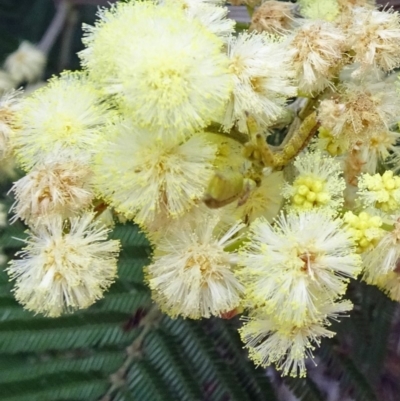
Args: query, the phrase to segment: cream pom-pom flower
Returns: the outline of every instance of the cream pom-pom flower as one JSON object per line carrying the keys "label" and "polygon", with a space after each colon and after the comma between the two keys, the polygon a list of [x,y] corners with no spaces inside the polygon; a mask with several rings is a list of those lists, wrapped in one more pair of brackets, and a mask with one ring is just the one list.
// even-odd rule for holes
{"label": "cream pom-pom flower", "polygon": [[322,100],[318,109],[318,117],[322,126],[330,132],[334,138],[345,140],[350,147],[368,142],[373,137],[377,138],[378,133],[389,129],[391,125],[397,123],[399,115],[400,101],[400,97],[395,86],[389,83],[372,81],[370,79],[357,83],[348,83],[341,86],[338,93],[331,99]]}
{"label": "cream pom-pom flower", "polygon": [[293,4],[279,1],[265,1],[254,11],[249,29],[250,31],[254,30],[258,32],[266,32],[275,35],[284,35],[289,33],[293,29],[294,29],[298,22],[295,17],[294,13],[295,9]]}
{"label": "cream pom-pom flower", "polygon": [[207,138],[200,133],[195,134],[189,138],[182,141],[177,138],[169,140],[155,140],[153,133],[124,121],[108,128],[111,143],[106,143],[99,151],[94,167],[95,185],[100,194],[120,213],[124,214],[128,218],[132,218],[140,225],[148,225],[153,222],[158,213],[163,212],[172,217],[177,217],[190,209],[203,195],[213,172],[213,163],[217,149],[216,145],[209,142]]}
{"label": "cream pom-pom flower", "polygon": [[326,21],[317,20],[315,21],[307,21],[301,25],[299,29],[295,31],[291,39],[290,48],[292,56],[291,61],[297,77],[298,81],[299,90],[307,94],[320,92],[327,87],[332,85],[332,80],[338,75],[344,52],[346,49],[346,36],[338,27]]}
{"label": "cream pom-pom flower", "polygon": [[46,63],[46,55],[34,45],[27,41],[23,41],[17,50],[8,56],[4,64],[6,70],[17,84],[24,82],[24,81],[31,82],[38,80],[43,73]]}
{"label": "cream pom-pom flower", "polygon": [[51,79],[46,86],[36,91],[23,101],[18,116],[19,128],[13,136],[16,154],[23,167],[28,170],[36,164],[43,162],[48,156],[57,150],[69,150],[75,152],[76,156],[91,155],[96,144],[101,140],[100,129],[106,121],[108,115],[107,108],[98,96],[97,92],[89,83],[85,74],[67,72],[58,77]]}
{"label": "cream pom-pom flower", "polygon": [[7,269],[10,278],[16,281],[14,291],[15,297],[28,310],[48,316],[55,317],[65,312],[86,308],[102,297],[105,290],[113,283],[117,273],[117,256],[119,249],[119,241],[106,239],[110,230],[98,225],[93,219],[94,215],[88,213],[81,217],[71,218],[64,221],[61,216],[55,216],[30,231],[28,238],[23,241],[27,244],[19,254],[20,258],[12,261]]}
{"label": "cream pom-pom flower", "polygon": [[393,165],[394,165],[396,170],[400,164],[399,162],[400,158],[400,150],[397,145],[400,141],[400,133],[386,129],[381,130],[371,134],[369,140],[359,146],[358,152],[360,156],[360,158],[364,163],[362,167],[362,172],[373,174],[377,172],[381,163],[387,161]]}
{"label": "cream pom-pom flower", "polygon": [[92,173],[87,161],[83,160],[75,160],[71,157],[62,158],[62,154],[58,154],[43,163],[34,167],[31,171],[14,183],[10,191],[14,193],[15,201],[12,207],[14,214],[12,221],[20,219],[31,225],[40,224],[43,218],[56,214],[66,217],[75,215],[89,206],[94,197],[91,183]]}
{"label": "cream pom-pom flower", "polygon": [[203,317],[219,316],[238,307],[243,289],[242,284],[238,281],[233,272],[236,256],[228,252],[224,249],[237,240],[234,235],[245,225],[237,223],[226,229],[222,229],[225,225],[217,213],[193,213],[186,218],[182,218],[175,224],[171,224],[165,232],[154,241],[154,252],[153,263],[146,268],[146,274],[154,299],[163,311],[173,317],[180,316],[196,319]]}
{"label": "cream pom-pom flower", "polygon": [[382,10],[370,9],[363,7],[357,7],[353,9],[352,26],[349,27],[347,34],[350,41],[350,45],[351,49],[354,53],[354,61],[360,63],[360,69],[356,70],[356,74],[372,68],[379,69],[388,72],[400,66],[400,49],[398,45],[400,38],[400,14],[391,10]]}
{"label": "cream pom-pom flower", "polygon": [[225,2],[224,0],[158,0],[160,4],[167,5],[172,4],[177,5],[183,8],[188,18],[192,19],[196,19],[202,23],[210,32],[224,39],[228,38],[232,34],[234,33],[235,21],[231,19],[226,18],[229,12],[228,8],[224,6]]}
{"label": "cream pom-pom flower", "polygon": [[[114,94],[124,112],[140,125],[158,133],[159,136],[166,135],[178,136],[206,126],[221,116],[231,93],[232,79],[228,72],[228,57],[222,52],[223,41],[213,34],[196,19],[188,18],[182,7],[171,3],[163,7],[151,2],[132,2],[125,4],[120,2],[109,10],[105,10],[100,13],[100,20],[94,28],[89,28],[85,42],[88,47],[81,55],[84,64],[87,68],[91,77],[109,93]],[[119,43],[118,49],[113,45]]]}
{"label": "cream pom-pom flower", "polygon": [[400,176],[395,176],[392,170],[386,170],[382,175],[380,174],[371,175],[367,173],[360,176],[358,182],[359,191],[357,193],[363,204],[367,206],[372,206],[385,212],[394,212],[400,209]]}
{"label": "cream pom-pom flower", "polygon": [[334,21],[340,14],[340,8],[337,0],[300,0],[298,3],[300,7],[300,11],[302,16],[309,19],[313,20],[317,20]]}
{"label": "cream pom-pom flower", "polygon": [[350,301],[331,302],[322,297],[319,301],[320,305],[316,320],[308,320],[303,326],[297,326],[293,324],[280,324],[275,315],[269,315],[264,313],[263,308],[259,308],[253,311],[243,326],[239,331],[246,348],[249,349],[249,356],[255,363],[264,367],[274,364],[278,370],[282,371],[282,375],[298,376],[302,377],[306,377],[306,367],[305,362],[308,358],[312,359],[315,347],[320,345],[321,338],[326,337],[333,337],[336,333],[326,328],[331,324],[330,320],[337,320],[340,315],[352,309],[353,305]]}
{"label": "cream pom-pom flower", "polygon": [[309,320],[315,320],[318,313],[318,298],[324,294],[332,300],[340,298],[346,290],[349,276],[355,278],[361,269],[361,257],[355,253],[354,244],[350,235],[342,226],[342,222],[338,219],[334,220],[323,212],[310,211],[280,217],[273,226],[262,217],[251,224],[247,244],[241,249],[239,263],[242,267],[237,273],[246,289],[245,301],[249,306],[262,305],[267,313],[277,313],[276,319],[283,324],[291,324],[299,327]]}
{"label": "cream pom-pom flower", "polygon": [[260,129],[265,128],[278,118],[284,110],[284,106],[288,98],[297,94],[292,82],[293,74],[288,57],[288,50],[284,42],[272,35],[254,32],[252,33],[243,33],[236,37],[232,37],[228,43],[228,54],[230,61],[230,71],[234,80],[234,88],[232,97],[228,105],[223,124],[227,131],[236,123],[240,131],[247,132],[247,120],[250,115]]}

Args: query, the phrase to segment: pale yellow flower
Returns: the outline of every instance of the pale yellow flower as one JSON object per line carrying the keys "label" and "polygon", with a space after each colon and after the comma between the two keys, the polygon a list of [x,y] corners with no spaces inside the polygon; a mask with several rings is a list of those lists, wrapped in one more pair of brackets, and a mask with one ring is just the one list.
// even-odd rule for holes
{"label": "pale yellow flower", "polygon": [[334,220],[323,212],[310,211],[280,217],[273,226],[262,217],[251,224],[247,242],[240,252],[239,262],[242,267],[237,273],[246,290],[245,302],[251,307],[262,305],[266,313],[276,315],[276,320],[283,324],[301,327],[308,321],[315,321],[319,313],[319,298],[325,296],[333,301],[340,298],[345,292],[349,277],[355,278],[361,270],[361,259],[355,252],[353,240],[348,232],[343,227],[340,219]]}
{"label": "pale yellow flower", "polygon": [[73,152],[79,157],[92,155],[96,144],[102,139],[100,128],[104,125],[108,118],[107,107],[99,97],[97,92],[89,83],[85,74],[66,72],[59,77],[51,79],[46,86],[36,91],[23,100],[18,116],[19,129],[15,133],[13,140],[18,158],[23,167],[28,170],[36,164],[41,163],[54,152],[66,150]]}
{"label": "pale yellow flower", "polygon": [[92,213],[64,221],[61,216],[55,216],[29,232],[25,248],[17,254],[21,257],[12,261],[7,269],[10,278],[16,281],[14,292],[16,298],[26,309],[52,317],[56,317],[65,312],[86,308],[102,297],[105,290],[114,282],[117,271],[117,256],[119,249],[119,243],[115,240],[107,240],[109,230],[100,226],[94,221]]}
{"label": "pale yellow flower", "polygon": [[23,41],[17,50],[8,56],[4,64],[5,69],[17,85],[25,81],[29,82],[33,82],[39,79],[43,73],[46,63],[46,55],[34,45],[27,41]]}
{"label": "pale yellow flower", "polygon": [[11,190],[14,194],[16,200],[12,207],[12,211],[15,213],[12,219],[14,221],[19,218],[29,224],[33,225],[40,224],[43,218],[56,214],[66,217],[73,216],[89,207],[94,196],[91,186],[91,171],[89,166],[84,162],[71,158],[64,160],[58,160],[54,158],[34,167],[29,173],[15,182]]}
{"label": "pale yellow flower", "polygon": [[382,175],[380,174],[371,175],[367,173],[366,174],[362,174],[358,181],[359,190],[358,194],[362,202],[367,206],[372,206],[385,212],[393,212],[400,209],[400,177],[394,175],[393,171],[387,169]]}
{"label": "pale yellow flower", "polygon": [[238,307],[243,287],[234,275],[235,256],[224,250],[236,241],[235,234],[244,226],[240,223],[236,224],[225,230],[220,229],[221,221],[217,214],[211,215],[206,213],[195,220],[182,219],[175,224],[170,224],[160,236],[155,240],[153,263],[146,268],[146,275],[154,299],[162,310],[172,317],[181,316],[196,319],[203,317],[219,316]]}
{"label": "pale yellow flower", "polygon": [[278,38],[267,34],[260,34],[254,33],[243,33],[231,38],[228,44],[228,54],[230,61],[230,71],[233,77],[234,83],[233,95],[228,105],[223,122],[224,128],[228,130],[236,123],[240,131],[248,132],[247,121],[250,115],[260,129],[266,128],[282,114],[288,98],[295,95],[296,91],[292,81],[293,73],[288,57],[288,50],[285,43],[281,42]]}
{"label": "pale yellow flower", "polygon": [[318,108],[318,116],[322,126],[330,132],[334,137],[347,142],[350,148],[363,143],[367,144],[373,136],[376,138],[377,134],[388,130],[391,125],[396,123],[398,119],[400,104],[400,97],[394,85],[386,82],[379,82],[369,80],[360,83],[352,82],[343,85],[339,88],[339,92],[331,99],[322,100]]}
{"label": "pale yellow flower", "polygon": [[222,49],[224,42],[210,31],[197,19],[188,18],[181,6],[170,4],[163,7],[151,2],[135,2],[125,3],[119,2],[112,8],[99,12],[100,19],[94,27],[88,28],[85,43],[88,48],[81,53],[83,65],[87,68],[92,79],[108,94],[113,94],[123,112],[139,125],[156,132],[160,136],[178,136],[206,126],[221,116],[231,93],[232,79],[228,72],[228,60]]}
{"label": "pale yellow flower", "polygon": [[400,66],[400,48],[398,44],[400,39],[400,17],[398,12],[394,12],[390,9],[382,10],[370,9],[362,7],[357,7],[353,9],[352,20],[353,24],[348,30],[347,34],[350,42],[351,49],[354,53],[354,61],[360,63],[362,67],[356,72],[361,73],[369,69],[374,68],[388,72]]}
{"label": "pale yellow flower", "polygon": [[290,47],[291,51],[291,62],[296,73],[298,81],[299,90],[307,94],[320,92],[327,87],[332,85],[333,79],[338,75],[346,47],[346,36],[339,28],[326,21],[317,20],[315,21],[307,21],[298,29],[294,33],[291,39]]}
{"label": "pale yellow flower", "polygon": [[290,32],[295,27],[297,22],[294,16],[294,8],[292,4],[280,1],[274,1],[272,0],[263,2],[254,12],[249,30],[254,30],[258,32],[264,32],[275,35],[284,35]]}
{"label": "pale yellow flower", "polygon": [[313,350],[320,345],[321,338],[326,337],[333,337],[336,333],[326,328],[331,324],[330,319],[337,320],[340,315],[352,309],[352,305],[350,301],[343,301],[334,303],[322,298],[315,301],[320,304],[318,313],[315,320],[308,320],[304,325],[300,326],[293,324],[280,324],[275,317],[281,312],[279,310],[276,315],[269,315],[264,313],[263,308],[259,308],[252,312],[250,316],[239,331],[246,348],[249,349],[249,356],[256,364],[264,367],[274,364],[277,370],[281,371],[284,376],[289,375],[295,377],[306,377],[306,360],[313,357]]}
{"label": "pale yellow flower", "polygon": [[165,211],[169,216],[174,217],[180,216],[190,209],[203,195],[213,172],[213,163],[217,147],[209,142],[202,134],[198,133],[183,141],[176,138],[169,140],[156,140],[154,132],[135,126],[127,121],[123,121],[107,128],[110,141],[101,147],[94,166],[95,184],[98,191],[118,212],[123,214],[128,218],[132,218],[139,224],[145,226],[151,224],[159,213]]}
{"label": "pale yellow flower", "polygon": [[301,0],[298,2],[300,6],[300,11],[303,17],[313,20],[320,20],[333,21],[339,16],[340,12],[340,8],[337,0]]}
{"label": "pale yellow flower", "polygon": [[184,9],[185,13],[189,19],[195,19],[201,22],[209,31],[225,40],[232,34],[234,33],[235,21],[226,17],[229,12],[228,8],[224,6],[226,1],[222,0],[158,0],[159,3],[166,6],[173,4],[181,7]]}

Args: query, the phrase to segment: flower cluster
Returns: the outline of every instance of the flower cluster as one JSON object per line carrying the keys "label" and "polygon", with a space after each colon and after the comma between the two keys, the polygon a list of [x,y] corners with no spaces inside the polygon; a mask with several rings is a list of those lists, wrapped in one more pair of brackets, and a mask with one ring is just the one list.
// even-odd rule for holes
{"label": "flower cluster", "polygon": [[[359,276],[400,302],[400,176],[399,129],[400,97],[393,70],[400,65],[400,16],[395,11],[377,11],[370,1],[340,0],[302,0],[299,6],[304,18],[298,18],[291,4],[267,0],[254,13],[249,30],[236,34],[223,0],[157,0],[121,2],[100,11],[95,26],[85,26],[81,72],[66,72],[49,80],[46,86],[23,98],[15,91],[0,100],[0,156],[14,154],[26,175],[14,183],[10,192],[14,195],[12,222],[20,218],[29,228],[25,247],[6,269],[15,283],[15,296],[28,310],[53,316],[87,307],[101,297],[115,279],[119,242],[107,238],[115,217],[137,223],[153,245],[152,261],[145,269],[145,279],[159,308],[170,316],[197,319],[243,313],[240,334],[251,358],[261,366],[273,364],[285,375],[306,375],[306,358],[311,358],[322,337],[334,336],[329,324],[353,308],[345,296],[349,281]],[[261,2],[244,1],[250,10]]]}

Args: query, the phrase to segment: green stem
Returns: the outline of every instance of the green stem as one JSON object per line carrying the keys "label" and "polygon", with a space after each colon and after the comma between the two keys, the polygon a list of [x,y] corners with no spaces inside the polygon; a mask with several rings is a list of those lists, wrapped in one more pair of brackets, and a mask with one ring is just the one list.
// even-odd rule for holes
{"label": "green stem", "polygon": [[247,242],[248,242],[248,238],[246,237],[241,237],[224,248],[224,251],[227,252],[234,252],[238,250],[240,248]]}
{"label": "green stem", "polygon": [[319,99],[318,97],[314,98],[308,98],[306,103],[303,108],[299,111],[298,116],[301,120],[303,120],[314,111],[315,111],[315,107]]}
{"label": "green stem", "polygon": [[254,12],[254,7],[252,7],[248,5],[246,5],[246,7],[248,14],[250,18],[251,20]]}
{"label": "green stem", "polygon": [[393,231],[394,227],[393,224],[389,224],[383,223],[381,227],[379,227],[386,231],[390,232]]}
{"label": "green stem", "polygon": [[236,31],[240,31],[247,30],[250,26],[250,24],[249,23],[241,22],[236,21],[235,31],[236,29]]}
{"label": "green stem", "polygon": [[208,132],[213,133],[227,137],[235,140],[241,144],[243,145],[249,141],[249,139],[248,135],[241,132],[235,128],[232,128],[230,132],[227,132],[223,130],[221,125],[216,123],[211,123],[205,130],[205,132]]}

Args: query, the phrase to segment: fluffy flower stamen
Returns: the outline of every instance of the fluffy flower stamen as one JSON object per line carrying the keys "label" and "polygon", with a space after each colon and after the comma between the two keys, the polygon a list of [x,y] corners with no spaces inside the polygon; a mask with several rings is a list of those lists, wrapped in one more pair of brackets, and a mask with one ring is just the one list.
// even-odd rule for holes
{"label": "fluffy flower stamen", "polygon": [[171,226],[169,230],[155,241],[155,254],[153,263],[146,270],[150,287],[153,291],[153,297],[162,309],[172,317],[181,316],[197,319],[202,317],[219,316],[238,307],[243,288],[234,275],[232,256],[223,249],[232,244],[234,235],[244,226],[241,224],[237,224],[222,232],[216,228],[221,221],[218,217],[213,217],[190,223],[184,221],[178,225]]}
{"label": "fluffy flower stamen", "polygon": [[112,284],[116,276],[117,262],[116,256],[119,250],[119,243],[115,240],[107,240],[109,230],[99,226],[93,219],[93,214],[87,214],[81,217],[72,218],[66,222],[59,216],[50,219],[30,232],[25,247],[20,253],[21,258],[11,261],[7,270],[11,278],[16,281],[14,292],[16,298],[26,309],[52,317],[56,317],[65,312],[88,307],[103,296],[104,291]]}

